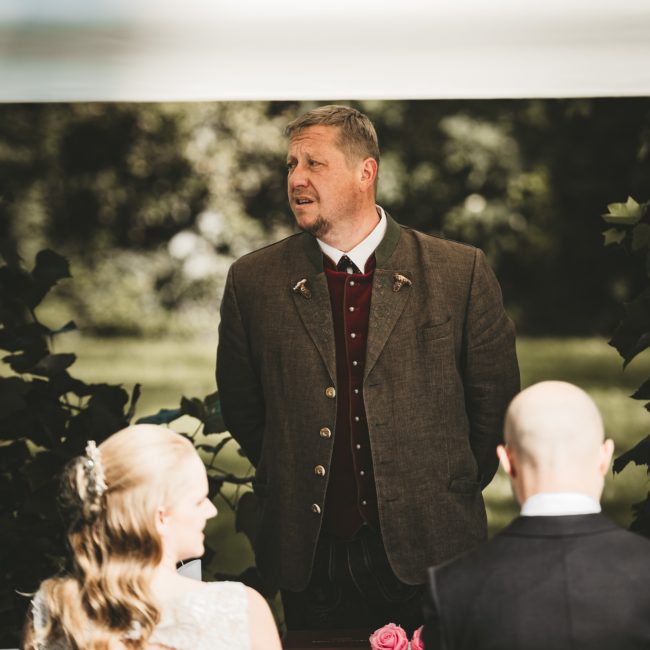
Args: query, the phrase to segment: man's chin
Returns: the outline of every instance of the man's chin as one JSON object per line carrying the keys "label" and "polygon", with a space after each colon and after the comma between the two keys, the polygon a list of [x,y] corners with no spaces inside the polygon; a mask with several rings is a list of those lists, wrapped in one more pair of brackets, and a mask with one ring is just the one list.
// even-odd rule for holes
{"label": "man's chin", "polygon": [[320,215],[314,219],[309,221],[303,220],[296,216],[297,224],[300,229],[313,235],[314,237],[321,238],[331,230],[331,223]]}

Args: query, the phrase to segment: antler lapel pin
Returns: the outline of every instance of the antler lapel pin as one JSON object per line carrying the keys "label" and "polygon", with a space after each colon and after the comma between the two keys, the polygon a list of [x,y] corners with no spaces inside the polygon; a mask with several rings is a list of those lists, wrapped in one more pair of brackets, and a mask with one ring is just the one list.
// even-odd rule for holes
{"label": "antler lapel pin", "polygon": [[308,285],[308,282],[306,278],[302,278],[304,279],[299,280],[292,289],[293,292],[300,293],[304,299],[309,299],[312,297],[312,293]]}
{"label": "antler lapel pin", "polygon": [[399,292],[403,286],[412,287],[412,281],[408,278],[398,273],[393,274],[393,292]]}

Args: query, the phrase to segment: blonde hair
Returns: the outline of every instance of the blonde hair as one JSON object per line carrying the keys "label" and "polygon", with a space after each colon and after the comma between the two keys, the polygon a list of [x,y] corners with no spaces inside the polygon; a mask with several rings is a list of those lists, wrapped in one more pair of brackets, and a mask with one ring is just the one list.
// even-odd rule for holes
{"label": "blonde hair", "polygon": [[285,129],[285,134],[290,140],[300,134],[303,129],[318,125],[338,127],[338,145],[350,160],[372,158],[379,164],[380,154],[377,133],[370,119],[364,114],[353,108],[340,105],[328,105],[319,107],[308,112],[290,122]]}
{"label": "blonde hair", "polygon": [[66,647],[88,650],[111,650],[115,648],[143,648],[160,618],[160,612],[150,588],[154,571],[163,558],[162,541],[156,527],[156,517],[160,508],[172,507],[183,490],[183,473],[177,471],[179,464],[197,454],[192,444],[184,437],[168,429],[153,425],[135,425],[122,430],[106,439],[99,447],[106,488],[97,495],[86,456],[77,457],[68,467],[63,477],[62,499],[71,519],[68,535],[72,564],[69,574],[48,579],[42,583],[37,597],[46,614],[42,621],[28,622],[22,648],[36,650],[58,640]]}

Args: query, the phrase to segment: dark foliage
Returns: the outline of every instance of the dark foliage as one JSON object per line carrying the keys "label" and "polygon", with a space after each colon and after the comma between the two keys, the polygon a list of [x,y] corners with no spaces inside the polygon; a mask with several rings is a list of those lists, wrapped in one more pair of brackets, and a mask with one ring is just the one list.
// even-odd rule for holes
{"label": "dark foliage", "polygon": [[[629,252],[644,257],[646,274],[646,285],[650,284],[650,202],[639,204],[630,197],[626,203],[615,203],[608,206],[609,212],[602,217],[614,226],[604,233],[606,245],[611,244],[623,245]],[[625,305],[625,314],[609,343],[615,348],[624,360],[623,367],[627,366],[633,359],[650,347],[650,286],[646,286],[637,297]],[[635,446],[615,460],[613,467],[614,474],[620,472],[631,462],[641,466],[646,466],[650,476],[650,434]],[[634,518],[631,529],[650,538],[650,491],[644,501],[633,505]],[[650,376],[631,397],[637,400],[646,401],[645,408],[650,412]]]}
{"label": "dark foliage", "polygon": [[[120,385],[88,384],[73,377],[69,371],[76,359],[74,354],[52,353],[52,342],[56,336],[75,329],[73,321],[53,330],[38,320],[37,308],[50,289],[60,281],[70,277],[67,259],[49,250],[40,251],[31,273],[23,269],[17,256],[7,245],[4,266],[0,267],[0,348],[8,353],[1,360],[9,367],[0,377],[0,592],[0,647],[16,647],[29,602],[28,596],[36,590],[41,581],[66,567],[65,525],[57,501],[60,474],[69,461],[83,452],[89,438],[100,443],[110,435],[128,425],[133,417],[140,390],[137,384],[130,396]],[[237,529],[253,539],[255,522],[253,494],[248,492],[239,499],[229,498],[222,490],[227,483],[243,487],[251,482],[251,476],[240,477],[220,471],[215,464],[219,453],[232,439],[224,430],[218,396],[215,392],[202,400],[182,398],[179,408],[161,410],[158,414],[138,421],[166,425],[185,415],[199,421],[191,438],[205,460],[209,476],[211,497],[221,494],[235,511],[242,504],[241,512],[237,511]],[[260,582],[256,570],[252,567],[242,576],[254,585]]]}
{"label": "dark foliage", "polygon": [[15,256],[6,255],[7,264],[0,268],[0,348],[8,353],[2,359],[12,372],[0,378],[0,571],[2,578],[0,589],[0,646],[14,645],[29,600],[19,594],[33,592],[42,579],[57,572],[63,567],[65,554],[64,526],[57,505],[58,477],[67,463],[82,452],[89,438],[99,442],[129,423],[139,392],[135,389],[131,398],[122,387],[108,384],[87,384],[73,377],[68,371],[75,361],[75,354],[52,354],[51,344],[54,337],[75,327],[71,322],[53,331],[38,320],[36,309],[50,289],[60,280],[70,277],[67,260],[51,251],[45,250],[38,254],[34,268],[29,273],[19,266]]}

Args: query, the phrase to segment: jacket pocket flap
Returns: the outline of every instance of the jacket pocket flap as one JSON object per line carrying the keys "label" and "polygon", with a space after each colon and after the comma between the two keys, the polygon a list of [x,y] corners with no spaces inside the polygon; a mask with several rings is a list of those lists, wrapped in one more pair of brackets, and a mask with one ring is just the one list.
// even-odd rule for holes
{"label": "jacket pocket flap", "polygon": [[420,328],[419,335],[422,340],[434,340],[443,338],[450,335],[452,328],[452,320],[450,316],[445,321],[433,324]]}

